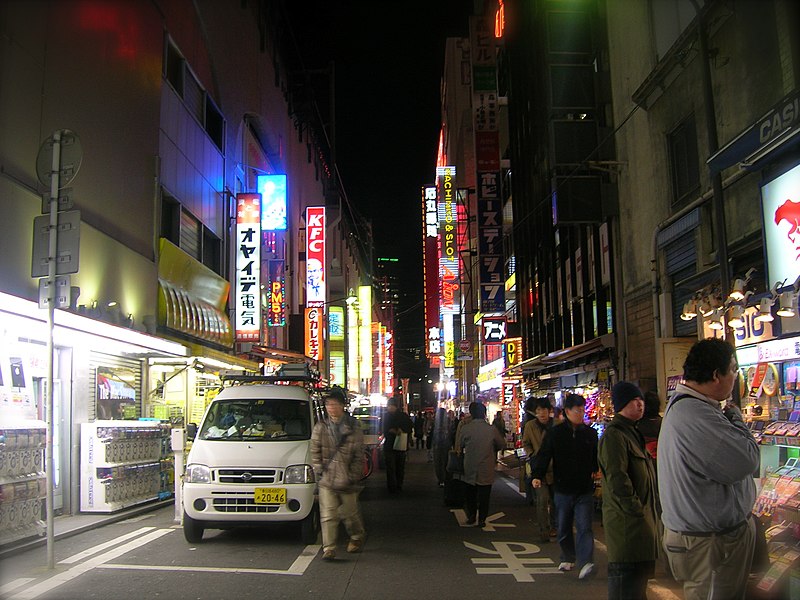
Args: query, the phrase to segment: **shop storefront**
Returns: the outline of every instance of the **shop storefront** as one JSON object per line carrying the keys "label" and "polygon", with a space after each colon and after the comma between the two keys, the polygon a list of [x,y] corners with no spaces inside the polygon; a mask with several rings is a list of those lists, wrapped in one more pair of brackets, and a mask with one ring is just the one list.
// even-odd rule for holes
{"label": "shop storefront", "polygon": [[[82,425],[86,423],[120,421],[147,416],[148,361],[185,359],[188,351],[183,345],[63,311],[56,311],[53,332],[53,399],[54,509],[56,513],[74,513],[80,510],[80,480],[87,475],[82,471],[80,454]],[[0,426],[5,440],[0,451],[0,480],[2,484],[0,543],[6,543],[38,533],[44,504],[44,435],[47,393],[46,384],[50,358],[46,349],[50,334],[46,321],[46,313],[34,303],[0,292]]]}

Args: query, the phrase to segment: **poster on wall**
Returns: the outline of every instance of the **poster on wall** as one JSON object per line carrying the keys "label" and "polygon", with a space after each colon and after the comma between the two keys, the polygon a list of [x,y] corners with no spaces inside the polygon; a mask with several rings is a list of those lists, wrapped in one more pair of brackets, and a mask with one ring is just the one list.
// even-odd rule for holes
{"label": "poster on wall", "polygon": [[37,409],[34,397],[33,377],[40,361],[24,347],[19,342],[15,336],[3,332],[0,336],[0,415],[4,420],[27,419],[38,419]]}
{"label": "poster on wall", "polygon": [[100,420],[112,420],[133,419],[137,418],[136,388],[131,384],[135,379],[135,373],[129,369],[99,367],[97,371],[96,418]]}

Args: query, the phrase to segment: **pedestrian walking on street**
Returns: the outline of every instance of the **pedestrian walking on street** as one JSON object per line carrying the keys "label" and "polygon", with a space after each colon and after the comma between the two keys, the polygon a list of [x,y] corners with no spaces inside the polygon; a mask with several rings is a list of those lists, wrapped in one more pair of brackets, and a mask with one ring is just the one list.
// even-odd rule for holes
{"label": "pedestrian walking on street", "polygon": [[462,478],[465,484],[465,505],[467,516],[467,525],[484,527],[487,519],[492,485],[495,477],[496,453],[505,446],[505,440],[497,429],[486,421],[486,407],[482,403],[472,402],[469,406],[471,420],[462,426],[456,446],[464,450],[464,471]]}
{"label": "pedestrian walking on street", "polygon": [[683,364],[685,384],[677,385],[666,408],[659,438],[657,474],[664,529],[663,546],[674,577],[683,583],[686,600],[713,598],[744,599],[755,546],[755,524],[750,515],[757,495],[753,475],[760,466],[759,446],[743,421],[740,409],[729,400],[738,375],[738,367],[734,347],[722,340],[711,338],[694,343]]}
{"label": "pedestrian walking on street", "polygon": [[409,442],[405,443],[405,448],[396,447],[395,441],[399,434],[405,433],[406,441],[412,431],[412,423],[410,418],[405,412],[398,408],[398,399],[390,398],[387,402],[387,410],[383,417],[382,428],[384,436],[384,454],[386,466],[387,488],[390,493],[396,493],[402,490],[405,472],[406,452]]}
{"label": "pedestrian walking on street", "polygon": [[434,427],[432,435],[432,445],[434,460],[434,469],[439,487],[444,487],[447,476],[446,468],[449,451],[451,447],[450,440],[450,422],[447,415],[447,411],[443,408],[439,408],[436,412]]}
{"label": "pedestrian walking on street", "polygon": [[[561,550],[560,571],[571,571],[577,564],[579,568],[579,579],[584,579],[594,572],[593,554],[594,546],[592,527],[594,476],[598,469],[597,454],[598,439],[596,431],[584,423],[585,400],[581,395],[569,394],[564,401],[564,413],[567,418],[547,432],[540,450],[537,454],[532,471],[534,489],[541,487],[551,460],[553,461],[554,489],[554,498],[557,514],[558,540]],[[573,535],[573,521],[576,529]]]}
{"label": "pedestrian walking on street", "polygon": [[362,486],[360,482],[363,472],[363,431],[356,419],[345,412],[346,396],[340,388],[333,388],[323,395],[327,417],[316,424],[312,432],[311,443],[312,462],[319,486],[319,501],[324,560],[335,560],[339,522],[343,521],[349,537],[347,552],[360,552],[364,541],[365,532],[358,499]]}
{"label": "pedestrian walking on street", "polygon": [[423,411],[419,411],[414,415],[413,422],[413,427],[415,442],[415,446],[418,450],[423,448],[424,444],[425,418]]}
{"label": "pedestrian walking on street", "polygon": [[[552,407],[547,397],[535,398],[533,406],[534,418],[527,421],[523,432],[523,446],[529,459],[526,466],[530,469],[533,462],[542,445],[545,435],[554,425],[554,420],[551,416]],[[548,467],[540,487],[533,491],[535,495],[537,525],[539,530],[539,541],[549,543],[551,530],[555,528],[555,510],[551,510],[554,498],[552,460]]]}
{"label": "pedestrian walking on street", "polygon": [[[504,441],[506,440],[507,430],[504,418],[502,411],[498,411],[495,415],[492,425],[497,428],[502,437]],[[506,445],[504,442],[503,447],[500,451],[498,456],[498,460],[502,458]]]}
{"label": "pedestrian walking on street", "polygon": [[647,580],[653,576],[659,552],[658,518],[656,508],[657,490],[653,462],[646,450],[644,436],[637,430],[637,423],[644,414],[644,401],[640,389],[630,382],[620,381],[612,387],[611,394],[615,414],[599,442],[598,459],[602,476],[603,504],[603,524],[608,555],[608,600],[646,600]]}

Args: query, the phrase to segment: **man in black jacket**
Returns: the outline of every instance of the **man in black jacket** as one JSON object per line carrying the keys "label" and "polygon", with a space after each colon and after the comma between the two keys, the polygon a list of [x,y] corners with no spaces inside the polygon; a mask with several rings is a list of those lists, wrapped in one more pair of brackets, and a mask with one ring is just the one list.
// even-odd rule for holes
{"label": "man in black jacket", "polygon": [[[585,399],[577,394],[569,394],[564,401],[565,420],[547,432],[534,462],[532,473],[534,489],[541,487],[549,462],[553,460],[554,498],[557,515],[558,542],[561,548],[561,560],[559,571],[571,571],[577,562],[580,567],[579,580],[587,577],[594,572],[592,519],[593,507],[593,474],[598,471],[597,447],[598,439],[596,431],[584,423]],[[573,536],[573,520],[577,534]]]}
{"label": "man in black jacket", "polygon": [[410,434],[412,430],[412,422],[409,416],[402,410],[398,408],[398,401],[395,397],[387,401],[387,410],[383,417],[382,428],[384,436],[384,456],[386,465],[387,487],[390,494],[402,491],[406,458],[407,443],[404,448],[395,448],[395,438],[402,433]]}

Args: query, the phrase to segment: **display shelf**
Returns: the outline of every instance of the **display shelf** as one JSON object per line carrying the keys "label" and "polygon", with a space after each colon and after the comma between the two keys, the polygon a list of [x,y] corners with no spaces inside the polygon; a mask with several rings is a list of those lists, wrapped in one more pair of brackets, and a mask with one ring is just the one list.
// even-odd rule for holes
{"label": "display shelf", "polygon": [[5,545],[32,536],[43,535],[45,526],[42,517],[47,482],[44,467],[43,456],[46,438],[46,423],[35,420],[24,420],[11,422],[0,420],[0,545]]}
{"label": "display shelf", "polygon": [[163,442],[164,434],[169,435],[169,428],[158,421],[143,420],[139,421],[99,421],[81,424],[81,512],[111,512],[160,498],[164,476],[161,472],[169,466],[164,464],[164,454],[170,447]]}

